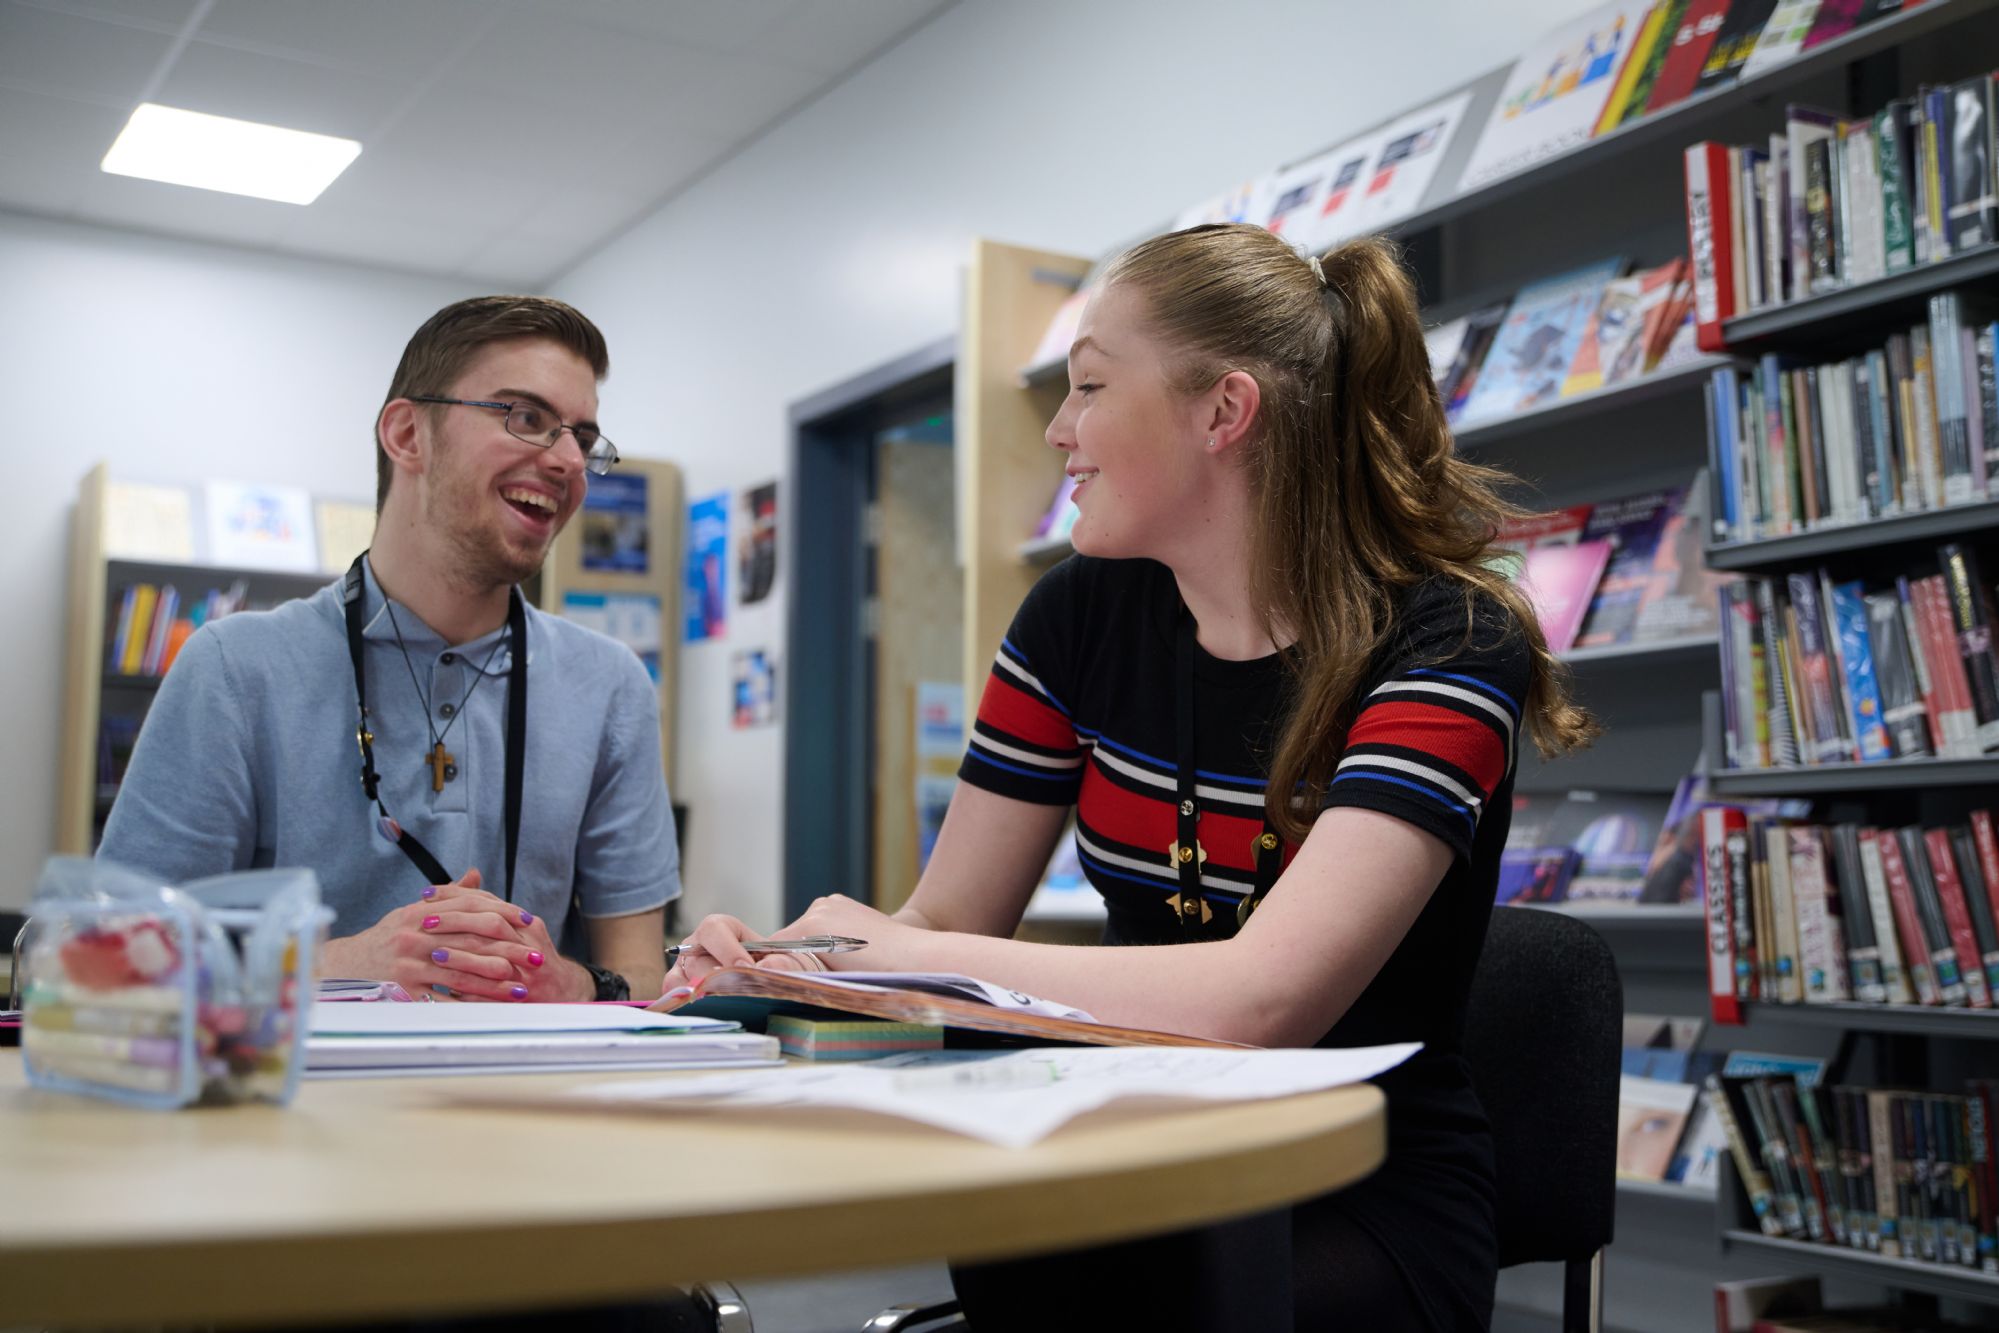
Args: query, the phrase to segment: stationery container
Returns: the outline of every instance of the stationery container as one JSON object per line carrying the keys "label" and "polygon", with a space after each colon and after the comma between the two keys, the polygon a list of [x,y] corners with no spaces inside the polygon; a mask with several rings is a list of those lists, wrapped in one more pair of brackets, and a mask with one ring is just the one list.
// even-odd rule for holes
{"label": "stationery container", "polygon": [[317,877],[308,869],[261,870],[222,875],[171,887],[124,867],[77,857],[55,857],[46,864],[34,898],[19,965],[24,972],[22,1046],[30,1084],[156,1108],[260,1100],[284,1104],[294,1095],[303,1066],[316,951],[333,915],[321,906]]}

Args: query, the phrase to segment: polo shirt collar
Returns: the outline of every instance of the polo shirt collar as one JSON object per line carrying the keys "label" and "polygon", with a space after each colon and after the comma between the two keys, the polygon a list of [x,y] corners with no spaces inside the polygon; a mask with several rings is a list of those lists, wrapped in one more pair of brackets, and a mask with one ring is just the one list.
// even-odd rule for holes
{"label": "polo shirt collar", "polygon": [[[387,597],[376,580],[370,560],[363,559],[363,640],[396,644],[399,629],[402,643],[413,659],[453,652],[474,669],[495,675],[505,674],[511,668],[511,651],[503,645],[508,629],[504,622],[490,633],[454,647],[403,603]],[[529,662],[533,661],[533,635],[530,631]],[[394,604],[394,620],[387,608]]]}

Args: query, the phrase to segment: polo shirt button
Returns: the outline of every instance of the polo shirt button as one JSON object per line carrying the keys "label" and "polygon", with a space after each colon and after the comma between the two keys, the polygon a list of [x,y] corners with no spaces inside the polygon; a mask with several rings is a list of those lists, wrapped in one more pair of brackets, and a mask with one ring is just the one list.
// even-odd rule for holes
{"label": "polo shirt button", "polygon": [[453,664],[456,660],[456,654],[452,652],[444,652],[440,659],[441,663],[447,665]]}
{"label": "polo shirt button", "polygon": [[458,767],[454,764],[448,764],[444,766],[443,774],[446,781],[455,780],[458,774]]}
{"label": "polo shirt button", "polygon": [[439,710],[441,715],[448,718],[454,715],[456,709],[455,705],[448,702],[440,705]]}

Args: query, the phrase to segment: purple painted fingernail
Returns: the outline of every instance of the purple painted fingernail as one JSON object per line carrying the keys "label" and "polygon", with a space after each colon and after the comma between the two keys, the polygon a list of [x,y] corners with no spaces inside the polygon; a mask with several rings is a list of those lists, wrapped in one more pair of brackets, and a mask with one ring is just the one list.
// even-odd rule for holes
{"label": "purple painted fingernail", "polygon": [[535,919],[532,913],[523,910],[519,915],[520,924],[524,926],[531,925]]}
{"label": "purple painted fingernail", "polygon": [[526,1000],[528,993],[527,989],[524,985],[516,984],[510,987],[510,993],[513,999],[518,1000]]}
{"label": "purple painted fingernail", "polygon": [[438,915],[429,915],[422,919],[422,928],[426,930],[432,930],[437,928],[441,923],[441,917]]}
{"label": "purple painted fingernail", "polygon": [[440,964],[445,963],[448,959],[449,955],[449,951],[443,948],[439,948],[433,951],[431,955],[433,962]]}
{"label": "purple painted fingernail", "polygon": [[527,958],[530,965],[538,968],[544,965],[545,960],[543,954],[538,951],[531,951],[527,954]]}
{"label": "purple painted fingernail", "polygon": [[421,892],[421,897],[425,900],[429,900],[435,897],[437,892],[436,886],[432,885],[426,885]]}

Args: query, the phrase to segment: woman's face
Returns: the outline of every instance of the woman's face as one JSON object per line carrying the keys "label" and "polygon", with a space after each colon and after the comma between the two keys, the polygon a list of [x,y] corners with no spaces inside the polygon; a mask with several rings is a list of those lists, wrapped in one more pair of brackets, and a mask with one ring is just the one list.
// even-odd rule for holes
{"label": "woman's face", "polygon": [[1064,469],[1077,480],[1074,497],[1080,512],[1071,539],[1082,554],[1115,558],[1157,555],[1176,521],[1191,513],[1186,503],[1201,487],[1203,443],[1199,420],[1202,405],[1174,391],[1166,382],[1163,349],[1142,331],[1136,297],[1116,286],[1098,292],[1086,306],[1069,359],[1070,392],[1044,434],[1048,444],[1068,455]]}

